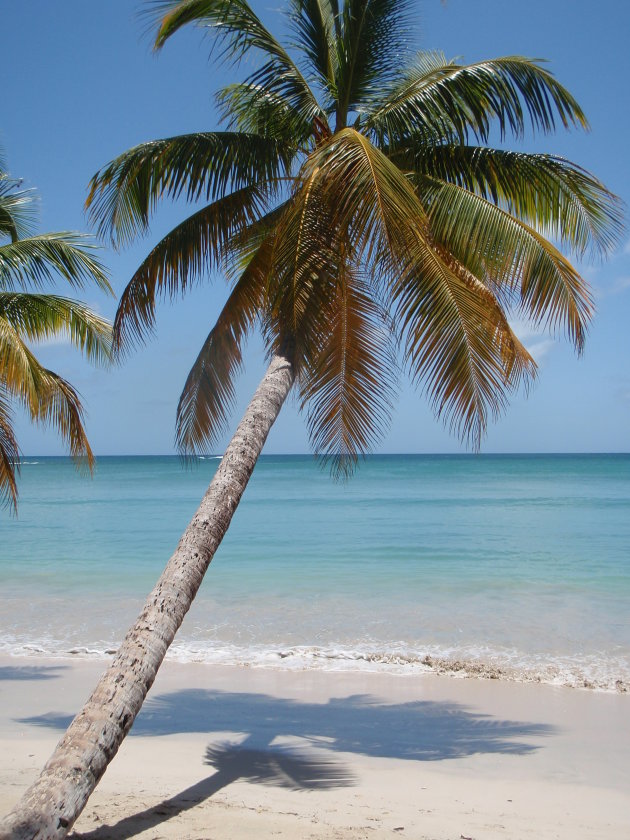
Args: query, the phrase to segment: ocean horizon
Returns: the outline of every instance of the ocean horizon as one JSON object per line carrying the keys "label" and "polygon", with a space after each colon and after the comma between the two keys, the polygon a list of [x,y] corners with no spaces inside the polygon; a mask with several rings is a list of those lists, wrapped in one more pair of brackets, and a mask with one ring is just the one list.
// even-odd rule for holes
{"label": "ocean horizon", "polygon": [[[607,691],[626,690],[630,684],[630,457],[627,453],[497,454],[368,455],[349,482],[335,483],[311,455],[262,455],[231,526],[168,656],[181,660],[290,669],[376,670],[410,675],[428,671],[586,687]],[[108,657],[116,648],[170,556],[222,457],[204,456],[188,469],[177,456],[99,456],[93,480],[78,474],[68,457],[25,456],[21,462],[19,517],[2,512],[0,562],[0,651],[14,655]]]}

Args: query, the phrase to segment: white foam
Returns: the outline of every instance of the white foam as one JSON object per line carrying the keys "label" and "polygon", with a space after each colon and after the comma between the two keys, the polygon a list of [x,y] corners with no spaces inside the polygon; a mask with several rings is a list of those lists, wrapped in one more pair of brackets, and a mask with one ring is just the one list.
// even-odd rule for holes
{"label": "white foam", "polygon": [[[540,683],[622,693],[630,691],[630,659],[621,655],[536,655],[513,649],[466,645],[456,646],[432,645],[413,647],[401,643],[384,646],[367,643],[350,647],[342,645],[319,646],[297,645],[275,646],[271,644],[241,645],[211,641],[182,640],[174,643],[167,655],[174,661],[289,670],[362,671],[407,675],[434,673],[460,678],[479,678]],[[88,645],[74,644],[47,636],[36,639],[7,634],[0,642],[0,653],[16,656],[36,656],[81,659],[104,659],[116,653],[116,645],[109,641],[93,641]]]}

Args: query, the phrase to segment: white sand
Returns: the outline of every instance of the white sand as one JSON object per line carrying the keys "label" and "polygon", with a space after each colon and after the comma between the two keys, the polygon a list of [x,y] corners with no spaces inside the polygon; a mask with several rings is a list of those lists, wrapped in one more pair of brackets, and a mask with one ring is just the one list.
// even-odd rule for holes
{"label": "white sand", "polygon": [[[99,840],[128,837],[227,840],[258,838],[407,838],[439,840],[518,838],[589,840],[630,837],[630,696],[487,680],[459,679],[430,675],[409,677],[358,673],[292,672],[166,663],[134,727],[76,825],[75,836]],[[0,658],[0,812],[9,810],[51,752],[62,731],[63,721],[80,707],[104,666],[103,662]],[[203,763],[209,746],[213,765]]]}

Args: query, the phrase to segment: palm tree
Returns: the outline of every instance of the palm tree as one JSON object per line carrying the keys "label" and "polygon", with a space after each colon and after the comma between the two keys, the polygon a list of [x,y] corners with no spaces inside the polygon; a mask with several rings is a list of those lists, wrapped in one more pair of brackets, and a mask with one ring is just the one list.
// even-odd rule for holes
{"label": "palm tree", "polygon": [[310,0],[288,0],[292,48],[283,47],[244,0],[162,0],[151,5],[159,21],[156,49],[187,23],[200,23],[218,38],[222,57],[236,62],[255,51],[262,61],[247,78],[218,92],[226,130],[175,137],[142,144],[122,154],[93,177],[88,204],[101,233],[121,247],[146,230],[157,202],[166,197],[206,202],[158,243],[139,267],[121,297],[114,327],[118,351],[122,353],[153,331],[157,299],[181,294],[220,265],[234,277],[231,291],[188,376],[177,410],[177,442],[185,456],[206,449],[223,429],[230,411],[244,338],[259,324],[269,353],[269,367],[198,510],[115,659],[42,772],[4,824],[10,837],[62,837],[73,823],[131,725],[227,527],[278,412],[293,385],[306,412],[313,447],[339,473],[348,473],[388,424],[398,372],[397,360],[453,429],[477,446],[490,416],[498,413],[512,390],[535,375],[535,363],[512,330],[508,317],[515,312],[551,329],[563,329],[580,352],[593,305],[587,285],[551,239],[578,252],[606,252],[617,239],[621,225],[618,201],[596,178],[570,162],[551,155],[518,153],[487,147],[491,130],[520,137],[528,124],[541,131],[588,124],[578,104],[540,62],[516,56],[467,65],[455,64],[437,53],[410,54],[401,41],[412,7],[405,0]]}
{"label": "palm tree", "polygon": [[32,190],[20,189],[20,182],[9,177],[0,159],[0,503],[10,504],[16,512],[18,494],[16,474],[19,470],[19,449],[13,428],[11,406],[13,400],[23,407],[34,422],[56,427],[67,445],[71,455],[92,468],[93,457],[83,425],[83,409],[79,396],[69,382],[40,364],[28,343],[64,335],[93,362],[102,363],[111,357],[111,326],[82,303],[41,291],[44,285],[60,276],[77,289],[92,281],[107,293],[113,293],[103,268],[90,252],[93,247],[86,243],[86,236],[71,232],[33,234],[36,198]]}

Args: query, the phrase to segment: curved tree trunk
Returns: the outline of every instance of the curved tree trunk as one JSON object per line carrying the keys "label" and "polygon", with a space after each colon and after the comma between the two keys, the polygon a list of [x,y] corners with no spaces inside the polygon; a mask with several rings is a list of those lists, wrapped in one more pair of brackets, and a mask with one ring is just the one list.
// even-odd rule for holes
{"label": "curved tree trunk", "polygon": [[284,356],[276,355],[272,360],[229,445],[218,469],[200,505],[136,622],[128,632],[117,654],[84,707],[75,718],[37,779],[0,826],[0,840],[49,840],[65,837],[77,818],[132,725],[153,682],[166,653],[192,602],[215,552],[227,530],[271,428],[295,379],[292,365]]}

